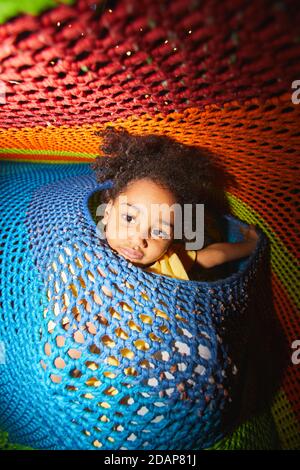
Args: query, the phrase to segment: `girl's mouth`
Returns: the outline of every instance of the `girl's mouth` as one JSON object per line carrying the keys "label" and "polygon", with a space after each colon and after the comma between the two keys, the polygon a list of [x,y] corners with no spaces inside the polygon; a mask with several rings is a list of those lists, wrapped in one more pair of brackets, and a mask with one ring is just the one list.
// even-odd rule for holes
{"label": "girl's mouth", "polygon": [[144,255],[140,252],[139,251],[128,248],[121,248],[120,250],[122,254],[132,259],[141,259],[143,256]]}

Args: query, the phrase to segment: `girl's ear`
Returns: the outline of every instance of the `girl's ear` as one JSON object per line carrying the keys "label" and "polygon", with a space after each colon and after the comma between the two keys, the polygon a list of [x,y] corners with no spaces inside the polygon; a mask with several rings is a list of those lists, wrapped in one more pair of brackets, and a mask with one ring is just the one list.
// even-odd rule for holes
{"label": "girl's ear", "polygon": [[104,213],[104,215],[102,219],[102,223],[105,225],[107,224],[109,215],[110,215],[111,210],[113,203],[112,199],[110,199],[106,206]]}

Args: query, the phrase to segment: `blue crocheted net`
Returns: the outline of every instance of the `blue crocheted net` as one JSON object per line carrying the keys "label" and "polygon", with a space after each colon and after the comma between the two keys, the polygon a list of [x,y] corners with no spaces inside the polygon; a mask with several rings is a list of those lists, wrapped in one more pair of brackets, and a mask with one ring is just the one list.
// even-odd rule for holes
{"label": "blue crocheted net", "polygon": [[[260,268],[266,244],[265,238],[261,235],[256,251],[251,257],[237,264],[235,273],[226,279],[214,282],[183,281],[143,271],[112,251],[106,243],[99,238],[95,223],[88,209],[88,198],[111,183],[99,186],[88,165],[43,165],[6,162],[1,168],[2,210],[0,256],[1,260],[1,310],[0,337],[5,349],[5,360],[0,366],[0,428],[8,432],[12,441],[39,449],[200,449],[209,447],[234,428],[244,375],[241,370],[251,310],[251,300],[256,288],[256,272]],[[240,239],[240,222],[229,216],[228,221],[228,240]]]}

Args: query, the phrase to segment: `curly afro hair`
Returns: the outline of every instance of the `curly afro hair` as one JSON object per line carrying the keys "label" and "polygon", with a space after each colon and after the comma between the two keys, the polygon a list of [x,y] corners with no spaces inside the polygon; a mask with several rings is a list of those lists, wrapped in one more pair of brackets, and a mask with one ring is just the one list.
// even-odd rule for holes
{"label": "curly afro hair", "polygon": [[95,134],[103,138],[100,149],[103,156],[98,156],[91,166],[96,173],[97,182],[101,183],[109,179],[113,181],[113,186],[102,193],[102,200],[107,203],[109,199],[114,200],[131,182],[146,178],[170,190],[180,205],[201,203],[205,205],[205,210],[217,214],[223,214],[230,211],[225,192],[230,179],[221,168],[214,164],[212,159],[197,147],[184,145],[166,136],[150,134],[144,135],[132,135],[125,129],[110,126]]}

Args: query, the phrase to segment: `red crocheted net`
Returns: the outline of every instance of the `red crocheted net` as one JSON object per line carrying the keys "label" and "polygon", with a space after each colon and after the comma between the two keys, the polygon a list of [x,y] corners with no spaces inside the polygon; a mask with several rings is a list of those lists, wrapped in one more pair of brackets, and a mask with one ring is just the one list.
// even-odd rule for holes
{"label": "red crocheted net", "polygon": [[201,108],[209,103],[220,104],[234,100],[241,102],[252,97],[259,97],[263,100],[291,90],[291,82],[299,77],[300,37],[299,33],[300,9],[295,1],[279,2],[264,0],[249,1],[231,0],[223,3],[218,0],[195,1],[177,0],[168,1],[136,0],[104,2],[95,10],[96,1],[79,0],[74,7],[62,5],[37,17],[20,16],[0,26],[0,75],[7,88],[7,104],[0,112],[0,127],[27,127],[39,125],[70,125],[99,122],[146,113],[151,115],[181,111],[189,107]]}

